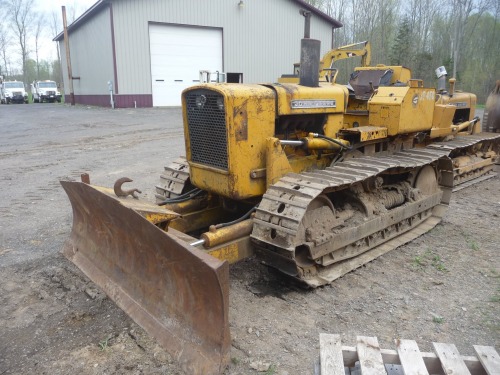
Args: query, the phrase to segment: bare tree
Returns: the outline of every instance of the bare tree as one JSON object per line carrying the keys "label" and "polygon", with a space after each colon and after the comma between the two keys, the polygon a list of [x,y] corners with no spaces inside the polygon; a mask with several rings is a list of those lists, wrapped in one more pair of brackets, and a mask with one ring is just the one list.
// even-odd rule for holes
{"label": "bare tree", "polygon": [[0,64],[0,75],[8,75],[8,69],[9,64],[8,55],[8,49],[11,43],[10,41],[10,37],[8,33],[6,28],[2,25],[0,25],[0,58],[2,59],[3,65],[4,68],[2,70],[2,64]]}
{"label": "bare tree", "polygon": [[457,74],[461,60],[461,53],[465,38],[465,32],[467,24],[471,19],[471,15],[474,13],[480,16],[492,6],[490,0],[450,0],[452,8],[452,20],[454,25],[453,30],[452,51],[451,51],[453,58],[453,76],[457,78]]}
{"label": "bare tree", "polygon": [[23,82],[26,80],[26,64],[29,54],[28,40],[34,18],[34,8],[33,6],[34,0],[4,0],[14,33],[18,40],[22,63]]}
{"label": "bare tree", "polygon": [[432,25],[439,10],[440,5],[438,1],[432,0],[411,0],[406,3],[405,13],[410,21],[410,27],[412,35],[414,39],[414,45],[415,51],[423,52],[429,49],[429,41]]}
{"label": "bare tree", "polygon": [[[73,4],[68,6],[67,9],[67,19],[69,24],[70,24],[76,20],[76,19],[87,9],[80,4],[79,4],[77,0],[73,0]],[[313,5],[319,8],[322,6],[319,4],[326,0],[313,0],[318,5]]]}
{"label": "bare tree", "polygon": [[[50,30],[53,38],[57,36],[61,32],[63,28],[61,19],[60,12],[53,11],[51,14]],[[58,64],[57,65],[58,72],[54,72],[54,76],[62,83],[64,82],[61,67],[61,59],[59,46],[59,42],[56,42],[57,60]]]}
{"label": "bare tree", "polygon": [[36,59],[37,79],[40,79],[40,63],[39,59],[40,41],[41,38],[45,28],[45,20],[43,14],[41,14],[36,18],[35,25],[34,33],[35,39],[35,51]]}

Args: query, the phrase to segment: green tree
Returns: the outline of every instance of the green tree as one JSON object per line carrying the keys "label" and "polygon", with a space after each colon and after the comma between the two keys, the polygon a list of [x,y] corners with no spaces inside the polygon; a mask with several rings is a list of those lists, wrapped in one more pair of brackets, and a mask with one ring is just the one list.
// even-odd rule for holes
{"label": "green tree", "polygon": [[399,25],[398,28],[395,39],[392,45],[390,55],[390,63],[393,65],[404,65],[409,66],[412,58],[412,53],[411,46],[413,45],[412,40],[412,35],[410,25],[410,21],[408,18],[404,18]]}

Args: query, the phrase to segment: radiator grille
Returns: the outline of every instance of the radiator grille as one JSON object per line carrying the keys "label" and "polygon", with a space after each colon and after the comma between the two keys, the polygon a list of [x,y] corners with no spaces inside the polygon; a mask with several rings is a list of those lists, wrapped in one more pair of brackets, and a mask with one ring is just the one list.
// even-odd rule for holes
{"label": "radiator grille", "polygon": [[187,110],[187,117],[191,151],[191,161],[226,170],[228,169],[227,134],[223,97],[219,94],[209,90],[202,89],[191,91],[185,94]]}

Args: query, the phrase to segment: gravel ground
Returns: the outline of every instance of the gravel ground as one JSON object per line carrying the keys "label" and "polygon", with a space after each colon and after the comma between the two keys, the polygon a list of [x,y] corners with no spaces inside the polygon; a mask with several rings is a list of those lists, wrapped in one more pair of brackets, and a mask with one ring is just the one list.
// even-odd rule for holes
{"label": "gravel ground", "polygon": [[[0,186],[2,199],[0,209],[0,374],[183,374],[171,357],[59,252],[71,229],[71,207],[58,181],[64,179],[79,179],[81,172],[88,172],[93,183],[110,187],[121,176],[131,177],[145,199],[153,200],[153,188],[164,165],[184,152],[181,111],[177,109],[111,109],[56,104],[0,105]],[[497,177],[455,193],[448,211],[442,222],[430,232],[335,281],[331,286],[308,291],[294,287],[252,258],[230,267],[230,322],[232,335],[231,362],[226,374],[257,374],[259,365],[265,374],[311,374],[319,352],[319,332],[340,333],[344,344],[353,346],[357,335],[377,336],[382,347],[394,349],[394,338],[415,339],[422,351],[432,351],[432,342],[454,342],[462,355],[473,355],[472,345],[491,345],[500,348],[500,261],[498,256],[500,199],[500,179]]]}

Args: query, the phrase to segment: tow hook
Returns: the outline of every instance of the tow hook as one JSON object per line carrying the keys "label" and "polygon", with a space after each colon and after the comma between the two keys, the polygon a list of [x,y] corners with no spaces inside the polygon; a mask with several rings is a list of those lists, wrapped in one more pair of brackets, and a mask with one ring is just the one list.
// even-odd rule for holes
{"label": "tow hook", "polygon": [[117,197],[125,197],[129,195],[131,195],[133,198],[138,199],[138,196],[134,193],[143,193],[138,189],[134,188],[129,190],[122,190],[122,185],[125,183],[129,182],[133,182],[133,180],[127,177],[122,177],[115,182],[114,187],[114,191]]}

